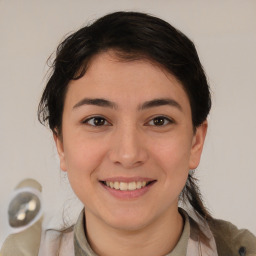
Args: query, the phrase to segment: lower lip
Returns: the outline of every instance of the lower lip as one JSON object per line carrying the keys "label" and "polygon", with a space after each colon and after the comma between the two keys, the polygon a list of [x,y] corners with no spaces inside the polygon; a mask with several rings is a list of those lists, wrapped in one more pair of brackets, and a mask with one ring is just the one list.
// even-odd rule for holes
{"label": "lower lip", "polygon": [[142,188],[134,190],[129,190],[125,191],[113,189],[101,183],[100,183],[104,189],[105,189],[113,196],[119,199],[135,199],[140,197],[150,190],[150,189],[155,183],[156,182],[152,182],[152,183]]}

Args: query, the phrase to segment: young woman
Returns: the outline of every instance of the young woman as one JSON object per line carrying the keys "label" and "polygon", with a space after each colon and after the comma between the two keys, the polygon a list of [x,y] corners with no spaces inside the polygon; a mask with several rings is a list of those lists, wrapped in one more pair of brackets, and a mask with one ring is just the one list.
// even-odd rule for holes
{"label": "young woman", "polygon": [[[207,130],[207,116],[211,107],[209,87],[194,45],[185,35],[161,19],[141,13],[129,12],[117,12],[105,16],[69,36],[58,46],[52,74],[43,93],[39,107],[39,118],[42,123],[48,124],[53,133],[59,156],[61,169],[67,173],[71,185],[75,193],[84,205],[84,209],[74,227],[61,232],[43,232],[39,255],[124,255],[168,256],[203,255],[256,255],[256,239],[249,231],[239,230],[230,223],[213,219],[203,204],[193,174],[199,163]],[[180,202],[186,205],[188,212],[178,207]]]}

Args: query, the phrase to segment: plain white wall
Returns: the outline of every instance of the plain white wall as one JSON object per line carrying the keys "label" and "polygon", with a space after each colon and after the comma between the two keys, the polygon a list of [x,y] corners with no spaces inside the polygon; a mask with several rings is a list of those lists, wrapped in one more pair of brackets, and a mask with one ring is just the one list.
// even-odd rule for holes
{"label": "plain white wall", "polygon": [[95,0],[46,0],[42,1],[16,0],[0,0],[0,164],[0,243],[6,235],[7,225],[7,218],[6,214],[11,191],[21,180],[28,177],[37,179],[43,186],[44,210],[46,214],[46,225],[57,225],[62,219],[62,209],[65,208],[72,221],[72,216],[76,215],[81,206],[68,187],[67,180],[61,176],[51,134],[47,129],[38,124],[36,114],[39,98],[46,81],[45,75],[47,70],[46,61],[64,35],[79,28],[95,18],[112,11],[121,10],[131,10],[147,12],[163,18],[178,28],[191,38],[195,43],[209,79],[213,94],[213,107],[209,120],[210,125],[202,161],[197,171],[201,182],[201,188],[207,205],[215,217],[233,221],[239,228],[246,227],[256,234],[256,145],[256,71],[256,1],[252,0],[237,1],[233,0],[205,1],[207,0],[182,1],[160,0],[156,1],[114,0],[103,1]]}

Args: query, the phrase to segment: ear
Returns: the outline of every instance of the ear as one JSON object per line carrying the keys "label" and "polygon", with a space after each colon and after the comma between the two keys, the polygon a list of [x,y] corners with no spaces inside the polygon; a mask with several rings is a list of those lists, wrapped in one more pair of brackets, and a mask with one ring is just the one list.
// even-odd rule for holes
{"label": "ear", "polygon": [[191,152],[190,157],[189,167],[191,170],[196,169],[199,164],[202,152],[205,139],[207,131],[208,126],[208,122],[206,121],[204,121],[201,125],[196,128],[196,131],[193,137],[192,144]]}
{"label": "ear", "polygon": [[61,137],[61,136],[54,132],[53,135],[53,136],[56,146],[60,161],[60,167],[62,171],[67,171],[65,157],[64,149],[63,145],[63,141]]}

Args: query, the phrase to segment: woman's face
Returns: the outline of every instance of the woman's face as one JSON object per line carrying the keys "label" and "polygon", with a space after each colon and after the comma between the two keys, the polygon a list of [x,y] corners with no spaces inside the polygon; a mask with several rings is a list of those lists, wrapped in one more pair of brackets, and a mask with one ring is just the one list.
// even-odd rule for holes
{"label": "woman's face", "polygon": [[177,213],[178,197],[184,186],[190,169],[195,169],[199,162],[207,126],[206,122],[197,129],[196,133],[193,132],[191,112],[189,100],[181,85],[172,75],[148,61],[144,60],[127,62],[118,60],[113,53],[108,52],[97,55],[92,61],[89,68],[84,76],[78,80],[70,82],[66,96],[63,113],[62,138],[55,137],[56,144],[60,158],[61,169],[67,172],[70,183],[75,193],[85,206],[85,214],[114,228],[133,230],[140,229],[169,214]]}

